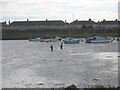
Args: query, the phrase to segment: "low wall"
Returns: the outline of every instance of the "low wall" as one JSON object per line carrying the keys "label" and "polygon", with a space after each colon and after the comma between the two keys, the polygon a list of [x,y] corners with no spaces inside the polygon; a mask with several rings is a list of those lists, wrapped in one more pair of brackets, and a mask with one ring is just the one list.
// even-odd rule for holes
{"label": "low wall", "polygon": [[86,30],[82,30],[78,29],[72,30],[74,29],[64,30],[59,30],[49,29],[45,29],[43,30],[2,30],[2,39],[4,40],[19,39],[27,39],[31,38],[31,37],[36,35],[41,36],[48,36],[49,38],[58,36],[61,37],[86,37],[86,35],[90,34],[94,34],[104,36],[118,36],[119,30],[90,30],[92,29]]}

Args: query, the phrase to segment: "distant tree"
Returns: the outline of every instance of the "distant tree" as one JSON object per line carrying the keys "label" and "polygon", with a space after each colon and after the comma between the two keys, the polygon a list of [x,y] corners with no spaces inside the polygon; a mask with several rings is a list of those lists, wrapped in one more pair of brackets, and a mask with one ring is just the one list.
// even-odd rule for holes
{"label": "distant tree", "polygon": [[83,24],[82,29],[86,29],[87,27],[88,26],[84,25]]}
{"label": "distant tree", "polygon": [[89,30],[92,30],[94,28],[92,27],[94,26],[91,25],[87,26],[88,31]]}
{"label": "distant tree", "polygon": [[90,28],[90,29],[94,27],[91,25],[89,25],[88,28]]}

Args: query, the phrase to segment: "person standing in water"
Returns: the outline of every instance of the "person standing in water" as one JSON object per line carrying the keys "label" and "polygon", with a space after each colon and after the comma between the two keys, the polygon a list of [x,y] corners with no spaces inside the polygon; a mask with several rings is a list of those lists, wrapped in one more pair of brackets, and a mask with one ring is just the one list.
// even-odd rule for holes
{"label": "person standing in water", "polygon": [[53,50],[53,45],[50,46],[51,50],[52,52]]}
{"label": "person standing in water", "polygon": [[61,50],[63,49],[63,44],[62,42],[60,46]]}

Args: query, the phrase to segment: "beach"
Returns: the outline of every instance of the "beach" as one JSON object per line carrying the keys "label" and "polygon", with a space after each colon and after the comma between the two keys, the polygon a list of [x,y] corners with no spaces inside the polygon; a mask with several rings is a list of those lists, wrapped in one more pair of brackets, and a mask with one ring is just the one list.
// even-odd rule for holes
{"label": "beach", "polygon": [[[78,44],[63,44],[63,48],[61,51],[60,46],[61,42],[48,42],[50,43],[42,42],[30,42],[27,40],[2,40],[2,87],[5,88],[57,88],[66,87],[73,84],[77,86],[79,88],[86,88],[91,85],[102,85],[107,86],[109,85],[117,87],[118,85],[118,42],[116,41],[111,42],[113,43],[96,43],[98,44],[92,43],[87,43],[81,42]],[[50,50],[50,45],[53,45],[53,51]]]}

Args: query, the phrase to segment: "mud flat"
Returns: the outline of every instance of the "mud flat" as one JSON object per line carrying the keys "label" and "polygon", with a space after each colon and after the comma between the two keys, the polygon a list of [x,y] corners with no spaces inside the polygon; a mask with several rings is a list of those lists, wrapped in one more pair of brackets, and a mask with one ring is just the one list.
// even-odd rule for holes
{"label": "mud flat", "polygon": [[[64,44],[63,50],[60,49],[60,42],[49,43],[41,42],[30,42],[27,40],[6,40],[2,42],[3,47],[2,48],[2,54],[3,52],[2,59],[2,87],[5,88],[58,88],[67,87],[73,84],[77,87],[80,88],[86,88],[91,85],[102,85],[107,86],[109,85],[114,86],[118,86],[118,43],[119,42],[115,41],[111,43],[100,44],[102,43],[96,44],[90,44],[86,43],[72,44],[68,45]],[[53,52],[50,51],[50,45],[53,44],[54,48]]]}

